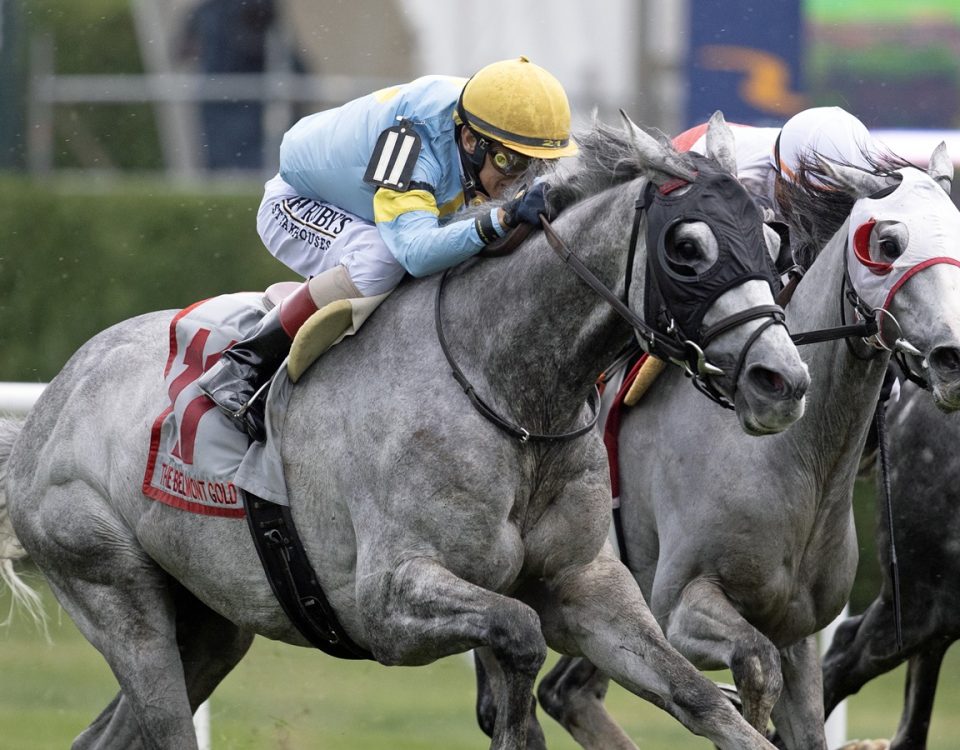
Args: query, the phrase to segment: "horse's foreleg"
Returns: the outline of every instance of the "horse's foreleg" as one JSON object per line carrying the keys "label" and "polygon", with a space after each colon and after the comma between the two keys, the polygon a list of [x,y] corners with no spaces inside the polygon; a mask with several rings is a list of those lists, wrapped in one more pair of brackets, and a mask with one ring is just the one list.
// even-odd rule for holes
{"label": "horse's foreleg", "polygon": [[604,701],[609,684],[609,678],[584,657],[567,657],[562,658],[538,686],[537,696],[545,711],[568,731],[580,746],[588,750],[638,750],[636,746],[607,711]]}
{"label": "horse's foreleg", "polygon": [[[477,696],[476,711],[478,724],[485,734],[492,737],[496,723],[498,697],[502,695],[504,688],[504,676],[502,667],[489,648],[479,648],[474,650],[477,685]],[[527,732],[527,750],[546,750],[546,744],[542,729],[536,715],[536,701],[531,701]]]}
{"label": "horse's foreleg", "polygon": [[588,564],[568,567],[543,582],[543,587],[526,593],[538,608],[551,644],[562,652],[583,654],[601,670],[629,690],[669,712],[693,732],[710,739],[723,750],[772,750],[773,746],[744,720],[713,683],[700,673],[669,644],[646,605],[635,581],[624,566],[606,549],[597,559]]}
{"label": "horse's foreleg", "polygon": [[487,645],[503,672],[503,689],[497,705],[496,720],[491,747],[496,750],[521,750],[526,747],[527,724],[533,699],[534,680],[546,656],[546,645],[541,632],[539,620],[534,610],[518,601],[486,590],[462,580],[430,558],[406,559],[388,572],[358,569],[358,601],[369,648],[379,662],[389,665],[417,665],[431,662],[438,658]]}
{"label": "horse's foreleg", "polygon": [[[761,633],[744,619],[715,583],[701,579],[690,581],[671,611],[667,633],[668,640],[685,656],[700,668],[711,669],[727,667],[731,670],[743,707],[743,717],[759,732],[765,732],[774,705],[779,698],[783,683],[779,653],[776,647]],[[810,745],[810,750],[820,747],[820,744]]]}
{"label": "horse's foreleg", "polygon": [[820,661],[816,636],[810,636],[795,644],[780,651],[783,677],[783,689],[779,699],[773,709],[773,719],[778,733],[788,750],[813,750],[827,747],[823,729],[824,719]]}
{"label": "horse's foreleg", "polygon": [[934,640],[929,647],[916,653],[908,662],[904,708],[896,734],[890,745],[890,750],[915,750],[926,748],[935,695],[942,662],[950,643],[944,640]]}

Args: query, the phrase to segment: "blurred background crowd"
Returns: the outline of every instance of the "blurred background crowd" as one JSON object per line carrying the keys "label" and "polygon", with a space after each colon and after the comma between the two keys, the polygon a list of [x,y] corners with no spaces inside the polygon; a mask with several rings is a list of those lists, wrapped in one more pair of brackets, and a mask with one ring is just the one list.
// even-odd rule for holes
{"label": "blurred background crowd", "polygon": [[605,119],[623,108],[636,120],[675,134],[721,108],[731,122],[774,125],[804,107],[839,103],[875,129],[952,129],[960,126],[960,4],[954,0],[778,0],[766,4],[747,0],[554,0],[549,4],[500,0],[470,5],[417,0],[55,0],[0,0],[0,168],[42,173],[59,170],[158,170],[180,180],[207,177],[230,171],[269,173],[275,168],[279,138],[300,114],[335,105],[379,87],[433,72],[466,76],[490,61],[525,54],[555,74],[567,88],[574,112],[584,119],[595,109]]}

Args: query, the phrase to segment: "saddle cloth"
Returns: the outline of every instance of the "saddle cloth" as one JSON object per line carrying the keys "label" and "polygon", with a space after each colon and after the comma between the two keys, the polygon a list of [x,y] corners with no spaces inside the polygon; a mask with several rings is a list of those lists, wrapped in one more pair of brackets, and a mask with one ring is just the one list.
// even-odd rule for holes
{"label": "saddle cloth", "polygon": [[267,445],[256,443],[250,445],[247,436],[238,431],[196,384],[197,378],[217,361],[221,352],[235,342],[246,338],[267,311],[264,293],[256,292],[223,295],[199,302],[179,312],[171,322],[169,330],[169,354],[164,372],[164,384],[170,404],[154,419],[142,488],[143,493],[153,499],[184,510],[206,515],[243,518],[242,488],[272,502],[287,505],[286,490],[279,456],[277,431],[289,396],[290,383],[284,366],[274,381],[267,396]]}

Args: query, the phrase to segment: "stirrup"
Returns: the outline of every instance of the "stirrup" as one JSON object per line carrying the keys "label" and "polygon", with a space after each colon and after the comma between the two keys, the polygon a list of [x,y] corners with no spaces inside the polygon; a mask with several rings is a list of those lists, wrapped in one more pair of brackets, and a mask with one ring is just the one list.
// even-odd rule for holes
{"label": "stirrup", "polygon": [[230,417],[234,419],[240,420],[244,419],[248,411],[255,403],[259,397],[265,393],[273,381],[273,376],[261,385],[247,401],[236,411],[231,411],[224,408],[224,412]]}

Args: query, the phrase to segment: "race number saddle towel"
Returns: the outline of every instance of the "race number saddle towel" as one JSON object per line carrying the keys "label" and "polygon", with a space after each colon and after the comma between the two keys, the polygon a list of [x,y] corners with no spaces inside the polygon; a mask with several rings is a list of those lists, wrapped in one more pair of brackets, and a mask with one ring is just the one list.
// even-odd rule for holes
{"label": "race number saddle towel", "polygon": [[[268,310],[264,293],[236,293],[204,300],[180,311],[171,322],[169,355],[164,372],[164,384],[171,404],[154,419],[142,491],[149,497],[178,508],[201,514],[231,517],[244,517],[241,487],[275,503],[287,505],[286,490],[278,450],[265,450],[262,444],[248,445],[247,436],[238,431],[196,384],[197,378],[218,360],[221,352],[232,344],[247,337]],[[271,388],[268,398],[268,412],[283,413],[289,390]],[[275,378],[275,384],[286,378]]]}
{"label": "race number saddle towel", "polygon": [[387,295],[336,301],[319,310],[302,326],[293,343],[291,353],[272,382],[265,399],[267,441],[248,445],[248,440],[198,387],[195,380],[218,361],[220,354],[232,344],[248,337],[265,313],[300,284],[294,282],[279,282],[263,293],[240,293],[223,295],[196,303],[178,313],[171,322],[169,354],[163,377],[170,404],[154,421],[142,491],[149,497],[178,508],[202,514],[232,517],[244,517],[242,489],[257,497],[282,506],[289,506],[279,450],[279,438],[292,386],[321,354],[344,338],[355,333]]}

